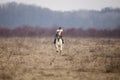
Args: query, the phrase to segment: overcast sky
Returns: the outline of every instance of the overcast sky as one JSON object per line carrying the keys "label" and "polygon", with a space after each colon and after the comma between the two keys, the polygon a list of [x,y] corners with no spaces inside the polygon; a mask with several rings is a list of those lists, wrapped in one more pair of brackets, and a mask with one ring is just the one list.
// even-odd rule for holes
{"label": "overcast sky", "polygon": [[15,1],[15,2],[20,3],[30,4],[39,6],[52,9],[53,10],[57,10],[64,11],[73,10],[86,9],[91,10],[92,9],[97,10],[101,10],[102,8],[109,7],[116,8],[120,8],[120,0],[0,0],[0,3],[3,3]]}

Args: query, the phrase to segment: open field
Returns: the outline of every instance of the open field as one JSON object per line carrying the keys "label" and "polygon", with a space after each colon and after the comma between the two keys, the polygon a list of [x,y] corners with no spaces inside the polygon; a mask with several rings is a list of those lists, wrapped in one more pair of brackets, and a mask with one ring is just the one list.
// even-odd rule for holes
{"label": "open field", "polygon": [[56,53],[56,51],[53,42],[53,38],[43,38],[33,37],[35,38],[29,37],[22,38],[18,37],[15,37],[11,38],[0,38],[0,80],[120,80],[120,39],[104,38],[64,38],[65,40],[64,48],[62,54]]}

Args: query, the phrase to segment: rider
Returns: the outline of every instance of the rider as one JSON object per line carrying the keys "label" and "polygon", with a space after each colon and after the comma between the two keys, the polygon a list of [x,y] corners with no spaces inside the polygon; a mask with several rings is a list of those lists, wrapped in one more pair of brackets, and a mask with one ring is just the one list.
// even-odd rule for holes
{"label": "rider", "polygon": [[[56,31],[56,36],[54,37],[57,37],[59,35],[61,37],[63,45],[64,43],[64,41],[62,37],[63,33],[63,30],[60,26]],[[54,45],[56,42],[56,38],[54,40]]]}

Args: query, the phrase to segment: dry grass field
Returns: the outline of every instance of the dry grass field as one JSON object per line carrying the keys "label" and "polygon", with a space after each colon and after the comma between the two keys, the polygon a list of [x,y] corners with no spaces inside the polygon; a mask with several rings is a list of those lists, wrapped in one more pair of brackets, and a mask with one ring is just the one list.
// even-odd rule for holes
{"label": "dry grass field", "polygon": [[104,38],[64,38],[65,42],[63,50],[62,55],[56,52],[53,42],[53,38],[45,38],[33,37],[35,38],[29,37],[22,38],[18,37],[14,37],[12,38],[0,38],[0,80],[120,80],[120,39]]}

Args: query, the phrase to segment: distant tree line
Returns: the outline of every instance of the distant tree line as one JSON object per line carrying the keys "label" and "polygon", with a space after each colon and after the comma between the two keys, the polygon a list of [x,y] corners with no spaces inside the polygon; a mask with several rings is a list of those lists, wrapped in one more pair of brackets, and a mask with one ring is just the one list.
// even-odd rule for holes
{"label": "distant tree line", "polygon": [[63,26],[69,28],[74,27],[78,28],[80,27],[86,29],[92,27],[96,29],[109,29],[109,28],[113,29],[118,27],[119,25],[120,27],[120,8],[116,8],[108,7],[101,9],[100,11],[96,10],[85,10],[67,11],[63,11],[65,12],[59,11],[55,11],[48,9],[50,8],[45,8],[32,5],[20,4],[14,3],[16,2],[13,2],[5,4],[0,4],[0,26],[9,27],[13,28],[19,26],[23,25],[40,26],[46,26],[51,28],[52,26],[57,25]]}
{"label": "distant tree line", "polygon": [[100,29],[90,28],[86,29],[78,28],[80,29],[73,28],[69,28],[71,29],[67,29],[65,32],[65,35],[68,36],[75,37],[73,36],[78,37],[115,37],[113,38],[117,37],[116,38],[120,37],[120,28],[116,29],[110,29],[112,30],[108,29]]}
{"label": "distant tree line", "polygon": [[[18,27],[14,28],[10,29],[12,28],[8,28],[0,27],[0,37],[48,37],[55,36],[56,30],[56,28],[51,28],[37,27],[25,26],[21,26],[23,27]],[[71,37],[112,37],[119,38],[120,36],[120,28],[112,29],[99,29],[91,28],[87,29],[77,28],[66,28],[68,29],[64,29],[64,36]]]}

